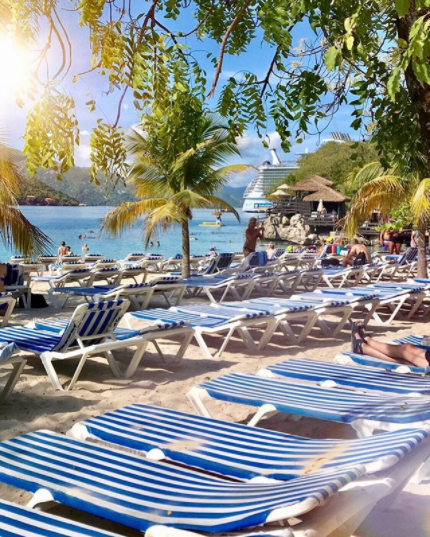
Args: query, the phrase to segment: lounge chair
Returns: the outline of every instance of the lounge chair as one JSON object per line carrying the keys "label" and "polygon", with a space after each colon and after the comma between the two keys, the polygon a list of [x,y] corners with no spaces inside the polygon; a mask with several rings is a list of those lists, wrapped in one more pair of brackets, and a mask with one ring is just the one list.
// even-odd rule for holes
{"label": "lounge chair", "polygon": [[201,276],[193,276],[181,281],[187,287],[187,291],[190,296],[195,297],[205,294],[209,299],[213,303],[224,301],[227,296],[231,294],[234,300],[242,300],[249,297],[255,285],[256,279],[252,273],[243,273],[245,274],[219,275],[209,276],[205,277]]}
{"label": "lounge chair", "polygon": [[0,499],[0,532],[3,537],[21,537],[25,536],[32,537],[121,537],[119,535],[91,527],[74,521],[69,519],[63,518],[4,501]]}
{"label": "lounge chair", "polygon": [[[140,361],[146,349],[148,342],[153,342],[164,330],[171,329],[171,335],[182,334],[182,324],[169,322],[153,324],[141,330],[130,330],[116,327],[119,321],[125,312],[129,304],[128,300],[118,300],[78,306],[70,319],[36,322],[23,326],[9,327],[0,329],[0,341],[7,342],[14,342],[20,350],[27,351],[39,356],[54,388],[60,390],[64,389],[59,380],[58,375],[53,365],[53,361],[79,358],[79,362],[72,378],[66,389],[69,390],[73,388],[87,359],[93,355],[105,357],[113,373],[117,377],[123,376],[111,351],[133,347],[137,347],[132,360]],[[192,334],[189,330],[185,330],[185,335],[188,344]]]}
{"label": "lounge chair", "polygon": [[[349,351],[345,351],[335,356],[335,362],[342,365],[354,364],[353,363],[400,373],[411,373],[419,375],[426,375],[430,374],[430,366],[424,367],[420,367],[409,364],[402,364],[398,362],[391,362],[365,355],[354,353]],[[396,339],[392,343],[410,343],[414,345],[421,346],[426,349],[430,349],[429,347],[422,345],[422,336],[407,336],[405,337]]]}
{"label": "lounge chair", "polygon": [[[122,280],[128,279],[132,279],[136,283],[144,283],[146,280],[148,272],[146,268],[137,266],[130,266],[128,267],[122,267],[121,270],[122,276]],[[141,282],[137,282],[139,277],[141,277]]]}
{"label": "lounge chair", "polygon": [[197,387],[191,389],[187,396],[200,415],[211,417],[203,401],[212,398],[257,407],[258,410],[248,425],[256,425],[263,417],[278,412],[350,424],[360,437],[371,436],[375,430],[390,431],[408,428],[419,428],[429,426],[430,414],[430,396],[412,397],[404,396],[394,397],[390,395],[375,393],[359,393],[349,390],[324,388],[319,386],[295,383],[284,380],[269,379],[257,376],[233,373],[203,383]]}
{"label": "lounge chair", "polygon": [[117,267],[100,267],[96,266],[91,270],[93,273],[93,279],[91,284],[104,281],[109,285],[119,285],[123,276],[123,272]]}
{"label": "lounge chair", "polygon": [[[306,300],[296,300],[289,298],[267,297],[249,300],[256,308],[265,308],[270,311],[279,321],[279,327],[282,329],[283,314],[296,310],[300,311],[302,307],[308,312],[313,311],[316,317],[309,317],[309,322],[297,342],[302,341],[309,333],[315,324],[319,327],[323,334],[327,337],[336,337],[342,330],[349,319],[353,311],[352,307],[346,300],[338,299],[326,301]],[[326,320],[326,316],[332,316],[340,315],[336,323],[330,323]],[[292,337],[292,334],[285,334],[288,335]]]}
{"label": "lounge chair", "polygon": [[[318,472],[281,482],[249,483],[237,482],[150,460],[117,450],[77,441],[53,432],[37,431],[0,443],[0,481],[34,494],[28,506],[33,507],[49,501],[54,501],[146,533],[154,526],[166,526],[173,529],[215,533],[235,531],[277,522],[284,522],[293,517],[299,517],[324,503],[346,485],[360,478],[365,472],[364,466],[359,465]],[[152,528],[155,537],[157,528]],[[259,531],[265,535],[264,527]],[[274,531],[269,525],[268,531]]]}
{"label": "lounge chair", "polygon": [[14,343],[4,344],[0,344],[0,369],[3,373],[3,368],[7,365],[6,374],[2,379],[2,383],[0,386],[0,404],[5,402],[12,392],[26,364],[26,360],[21,356],[17,354],[17,348]]}
{"label": "lounge chair", "polygon": [[55,308],[61,308],[65,306],[70,297],[82,297],[89,303],[111,300],[125,299],[129,300],[134,309],[138,310],[147,308],[150,300],[154,292],[154,288],[147,283],[142,283],[138,284],[135,283],[131,284],[113,285],[86,287],[74,287],[52,288],[48,291],[48,296],[51,303]]}
{"label": "lounge chair", "polygon": [[[263,349],[271,340],[276,331],[281,330],[286,337],[293,343],[301,343],[308,335],[318,320],[318,315],[314,310],[312,304],[306,304],[295,301],[284,301],[282,306],[277,305],[263,299],[252,299],[244,301],[229,303],[211,304],[215,309],[220,308],[229,308],[234,311],[245,311],[261,313],[269,312],[274,318],[276,322],[266,329],[259,342],[258,349]],[[303,324],[297,335],[297,325]]]}
{"label": "lounge chair", "polygon": [[324,282],[327,286],[332,288],[335,287],[341,288],[346,286],[350,286],[359,284],[363,276],[364,270],[362,267],[356,267],[352,266],[352,267],[327,268],[323,268],[323,274],[322,278]]}
{"label": "lounge chair", "polygon": [[0,292],[0,309],[4,311],[4,315],[0,319],[0,327],[4,327],[7,326],[16,304],[16,299],[13,297],[11,292]]}
{"label": "lounge chair", "polygon": [[149,286],[153,289],[153,296],[155,297],[161,295],[164,299],[168,307],[179,305],[187,288],[180,277],[176,276],[159,276],[154,278],[149,282]]}
{"label": "lounge chair", "polygon": [[260,476],[280,480],[288,480],[315,471],[359,464],[364,465],[368,474],[385,470],[395,464],[429,435],[428,429],[404,430],[377,435],[363,439],[343,440],[307,438],[194,415],[150,405],[134,404],[75,424],[67,435],[77,440],[96,440],[143,453],[152,460],[167,460],[243,480],[251,480]]}
{"label": "lounge chair", "polygon": [[84,261],[87,263],[91,263],[101,261],[106,257],[102,254],[94,253],[87,253],[84,257]]}
{"label": "lounge chair", "polygon": [[[147,322],[182,322],[191,328],[194,336],[205,358],[217,358],[221,356],[233,335],[237,332],[249,350],[256,350],[257,346],[249,333],[249,328],[263,328],[271,332],[275,319],[266,311],[225,311],[216,310],[208,306],[190,306],[184,307],[173,307],[168,310],[158,308],[144,311],[127,313],[124,317],[125,324],[131,329],[138,327]],[[213,356],[209,350],[205,338],[209,335],[221,335],[223,341],[218,351]]]}
{"label": "lounge chair", "polygon": [[286,377],[312,383],[317,383],[327,387],[337,387],[361,391],[380,392],[395,395],[430,395],[430,379],[408,375],[401,375],[391,372],[386,372],[377,370],[306,359],[293,359],[266,367],[259,371],[258,375],[269,377]]}
{"label": "lounge chair", "polygon": [[44,282],[48,283],[51,288],[56,287],[63,287],[70,283],[78,283],[82,287],[87,287],[91,286],[94,277],[94,273],[90,270],[86,268],[78,268],[65,273],[58,276],[51,276],[33,277],[31,282]]}

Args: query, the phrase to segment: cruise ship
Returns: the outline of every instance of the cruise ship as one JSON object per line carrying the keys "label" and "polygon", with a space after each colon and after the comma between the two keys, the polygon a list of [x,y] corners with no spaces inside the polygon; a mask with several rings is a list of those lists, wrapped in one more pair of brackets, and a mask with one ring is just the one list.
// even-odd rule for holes
{"label": "cruise ship", "polygon": [[266,199],[266,193],[274,186],[278,185],[281,180],[298,168],[297,163],[281,163],[276,151],[276,149],[271,149],[272,163],[268,161],[264,162],[258,169],[258,174],[256,178],[252,180],[246,189],[243,196],[244,201],[243,206],[243,212],[256,213],[263,212],[272,206],[272,203]]}

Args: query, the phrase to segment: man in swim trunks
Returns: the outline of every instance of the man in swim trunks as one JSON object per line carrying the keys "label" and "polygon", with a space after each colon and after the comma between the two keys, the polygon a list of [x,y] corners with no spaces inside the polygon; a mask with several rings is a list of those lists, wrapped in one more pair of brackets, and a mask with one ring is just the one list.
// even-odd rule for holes
{"label": "man in swim trunks", "polygon": [[363,244],[359,244],[356,239],[351,239],[351,249],[348,254],[344,259],[342,263],[344,267],[353,265],[358,266],[371,263],[371,256],[369,251],[367,247]]}
{"label": "man in swim trunks", "polygon": [[245,241],[243,249],[243,253],[245,257],[250,253],[255,252],[258,239],[263,239],[264,237],[262,229],[257,225],[257,219],[254,217],[250,218],[248,226],[245,233]]}

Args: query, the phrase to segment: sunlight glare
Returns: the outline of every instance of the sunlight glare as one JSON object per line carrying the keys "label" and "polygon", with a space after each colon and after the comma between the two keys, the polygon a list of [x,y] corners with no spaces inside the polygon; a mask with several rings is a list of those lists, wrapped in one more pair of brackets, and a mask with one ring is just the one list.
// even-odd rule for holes
{"label": "sunlight glare", "polygon": [[9,97],[13,97],[18,92],[24,90],[31,68],[31,61],[29,52],[22,47],[14,40],[7,36],[0,34],[0,97],[2,100]]}

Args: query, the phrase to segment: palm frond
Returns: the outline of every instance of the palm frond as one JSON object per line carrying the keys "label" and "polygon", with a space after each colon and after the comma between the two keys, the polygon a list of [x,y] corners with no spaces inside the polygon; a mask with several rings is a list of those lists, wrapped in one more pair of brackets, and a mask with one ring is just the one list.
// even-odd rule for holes
{"label": "palm frond", "polygon": [[156,198],[134,202],[128,202],[124,203],[107,213],[103,221],[102,229],[107,231],[112,237],[119,235],[135,224],[140,217],[150,214],[153,210],[166,204],[167,200],[164,198]]}
{"label": "palm frond", "polygon": [[389,175],[383,175],[371,180],[360,188],[355,196],[346,216],[340,223],[343,227],[344,231],[347,236],[353,236],[362,222],[370,217],[373,211],[380,211],[384,217],[389,215],[392,209],[399,204],[406,194],[404,186],[397,176]]}
{"label": "palm frond", "polygon": [[430,220],[430,178],[424,178],[419,184],[417,188],[413,194],[411,198],[411,209],[414,216],[414,220],[417,225],[419,222],[426,223]]}
{"label": "palm frond", "polygon": [[40,254],[48,248],[52,243],[48,236],[35,226],[23,215],[19,209],[1,204],[0,207],[0,236],[4,244],[11,248],[12,247],[24,255],[36,255]]}
{"label": "palm frond", "polygon": [[171,200],[163,205],[151,211],[145,221],[144,227],[145,231],[145,244],[147,247],[154,232],[159,228],[165,232],[168,228],[177,224],[181,225],[184,221],[188,220],[188,216]]}

